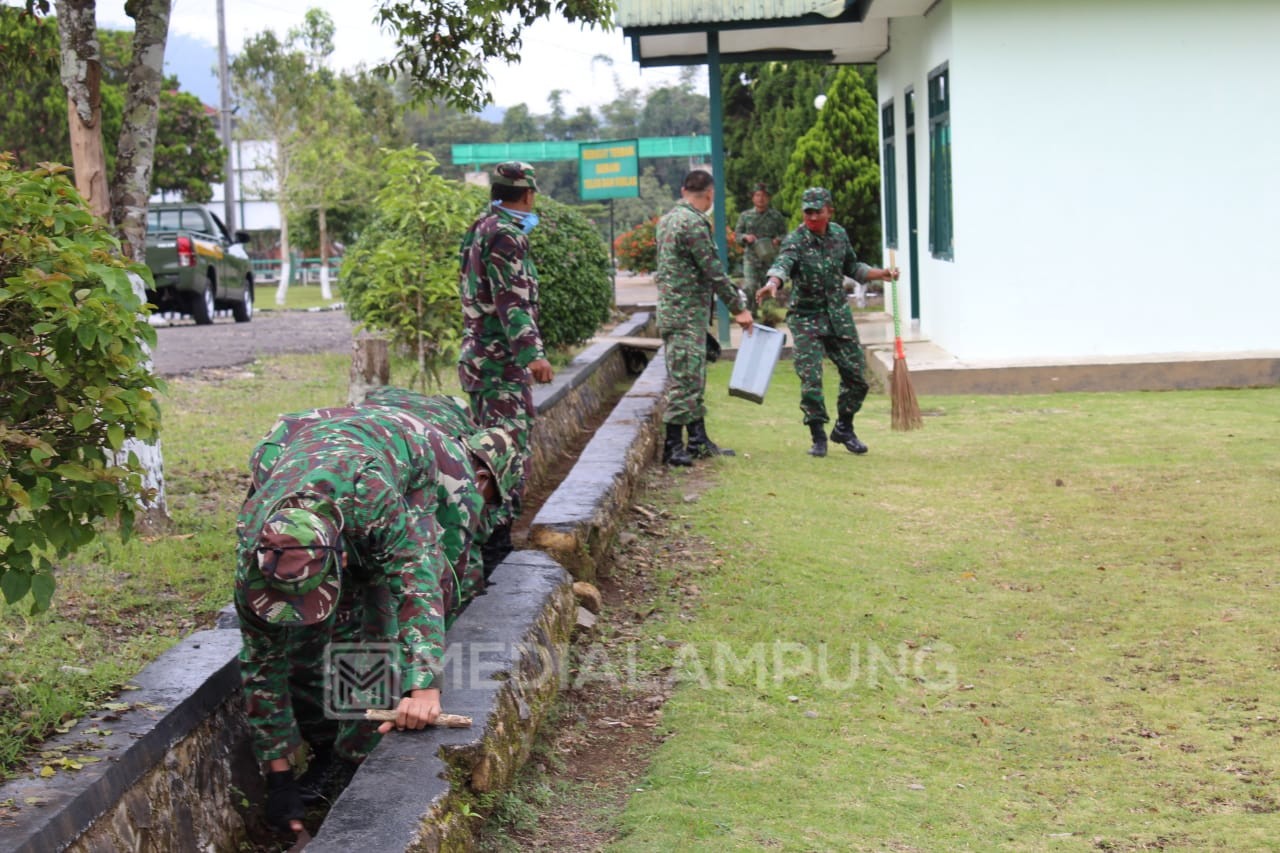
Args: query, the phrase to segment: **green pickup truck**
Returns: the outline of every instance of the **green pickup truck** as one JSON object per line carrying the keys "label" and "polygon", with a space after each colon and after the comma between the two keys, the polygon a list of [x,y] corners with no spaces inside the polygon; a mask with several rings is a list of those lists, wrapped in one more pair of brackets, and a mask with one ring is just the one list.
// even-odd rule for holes
{"label": "green pickup truck", "polygon": [[173,312],[190,315],[198,326],[212,324],[217,309],[229,308],[236,322],[249,322],[253,312],[253,279],[250,260],[243,245],[249,241],[249,235],[241,230],[230,236],[221,220],[200,205],[160,203],[149,206],[146,237],[146,261],[154,279],[154,290],[147,290],[148,301],[155,305],[160,313]]}

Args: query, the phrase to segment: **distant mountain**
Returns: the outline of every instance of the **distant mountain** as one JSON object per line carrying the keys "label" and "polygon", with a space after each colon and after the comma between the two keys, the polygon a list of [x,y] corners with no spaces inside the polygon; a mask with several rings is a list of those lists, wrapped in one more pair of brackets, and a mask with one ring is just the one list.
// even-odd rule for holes
{"label": "distant mountain", "polygon": [[165,72],[178,77],[181,89],[197,96],[208,106],[218,107],[220,103],[219,84],[217,75],[218,55],[217,46],[197,38],[170,33],[166,45],[164,66]]}

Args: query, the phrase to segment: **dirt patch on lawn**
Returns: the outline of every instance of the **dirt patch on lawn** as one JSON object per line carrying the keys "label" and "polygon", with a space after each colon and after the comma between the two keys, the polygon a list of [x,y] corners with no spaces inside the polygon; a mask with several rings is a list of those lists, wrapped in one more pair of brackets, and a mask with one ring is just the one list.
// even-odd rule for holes
{"label": "dirt patch on lawn", "polygon": [[694,579],[717,565],[711,546],[692,537],[678,514],[660,505],[669,501],[663,493],[676,488],[686,501],[696,500],[712,476],[710,466],[672,473],[658,465],[644,474],[626,521],[598,584],[603,604],[594,637],[581,634],[575,641],[570,687],[561,696],[513,790],[499,799],[479,841],[481,851],[544,850],[577,853],[600,850],[620,834],[617,822],[631,794],[640,786],[654,752],[666,737],[662,724],[663,706],[671,691],[667,668],[646,666],[646,661],[670,656],[645,654],[668,641],[646,628],[646,622],[669,615],[692,619],[699,592]]}

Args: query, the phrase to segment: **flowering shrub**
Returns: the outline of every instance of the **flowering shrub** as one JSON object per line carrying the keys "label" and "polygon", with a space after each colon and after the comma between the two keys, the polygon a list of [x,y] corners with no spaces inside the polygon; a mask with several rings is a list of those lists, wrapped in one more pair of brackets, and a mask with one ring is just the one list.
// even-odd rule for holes
{"label": "flowering shrub", "polygon": [[638,273],[650,273],[656,268],[656,227],[659,217],[655,216],[618,236],[613,244],[619,267]]}
{"label": "flowering shrub", "polygon": [[[653,217],[619,236],[615,240],[614,246],[619,268],[638,273],[648,273],[655,270],[657,263],[656,240],[656,228],[659,217]],[[742,250],[735,239],[732,228],[726,227],[728,263],[730,271],[741,270]]]}

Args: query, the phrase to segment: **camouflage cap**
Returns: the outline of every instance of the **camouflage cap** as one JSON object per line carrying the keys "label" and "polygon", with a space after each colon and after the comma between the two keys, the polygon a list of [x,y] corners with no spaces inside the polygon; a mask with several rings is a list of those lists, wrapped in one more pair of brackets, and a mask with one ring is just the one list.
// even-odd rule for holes
{"label": "camouflage cap", "polygon": [[524,462],[514,435],[506,428],[492,428],[475,433],[466,439],[467,448],[492,472],[504,503],[510,500],[513,492],[517,491],[524,476]]}
{"label": "camouflage cap", "polygon": [[520,161],[509,161],[496,165],[491,180],[493,184],[518,188],[523,187],[537,190],[536,175],[533,165]]}
{"label": "camouflage cap", "polygon": [[825,207],[832,205],[832,199],[831,195],[827,189],[819,187],[813,187],[804,191],[802,198],[802,210],[819,210]]}
{"label": "camouflage cap", "polygon": [[341,535],[340,524],[318,512],[302,507],[286,507],[275,511],[265,522],[253,547],[254,566],[240,580],[242,599],[252,613],[268,624],[283,626],[310,625],[325,621],[337,606],[341,582]]}
{"label": "camouflage cap", "polygon": [[763,192],[769,195],[771,192],[767,183],[763,182],[756,182],[753,186],[753,192]]}

